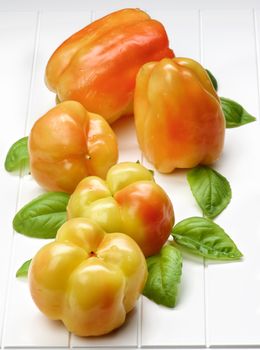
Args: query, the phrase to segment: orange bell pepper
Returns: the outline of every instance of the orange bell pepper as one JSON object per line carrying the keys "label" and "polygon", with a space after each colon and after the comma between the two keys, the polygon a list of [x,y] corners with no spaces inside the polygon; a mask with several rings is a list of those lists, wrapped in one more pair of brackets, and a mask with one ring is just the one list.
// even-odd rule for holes
{"label": "orange bell pepper", "polygon": [[211,164],[219,158],[223,148],[225,128],[225,121],[219,99],[207,73],[199,63],[191,59],[185,58],[177,58],[169,59],[165,58],[159,62],[151,62],[144,65],[140,70],[137,77],[134,104],[135,123],[139,145],[147,159],[161,172],[166,173],[172,172],[176,168],[190,168],[200,164]]}
{"label": "orange bell pepper", "polygon": [[75,101],[67,101],[59,104],[37,120],[33,126],[29,136],[29,144],[30,166],[32,175],[37,182],[47,190],[55,191],[59,191],[71,193],[77,185],[85,176],[92,175],[96,175],[105,178],[108,169],[117,162],[118,154],[118,148],[115,134],[105,119],[96,114],[90,113],[79,103]]}
{"label": "orange bell pepper", "polygon": [[168,48],[168,39],[163,25],[159,22],[150,18],[148,14],[138,9],[124,9],[108,15],[92,23],[70,37],[58,47],[49,60],[46,70],[46,83],[49,89],[56,93],[60,101],[69,100],[79,101],[88,111],[100,114],[110,123],[122,116],[133,112],[133,97],[136,75],[140,67],[146,62],[159,60],[165,57],[174,57],[173,51]]}

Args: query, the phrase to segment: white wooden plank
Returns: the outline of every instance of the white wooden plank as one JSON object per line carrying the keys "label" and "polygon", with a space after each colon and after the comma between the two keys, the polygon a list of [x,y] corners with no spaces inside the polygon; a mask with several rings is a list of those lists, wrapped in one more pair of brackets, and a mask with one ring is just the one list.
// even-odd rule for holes
{"label": "white wooden plank", "polygon": [[0,70],[1,82],[0,86],[1,108],[0,147],[1,150],[0,157],[1,166],[0,171],[1,196],[0,205],[1,220],[0,251],[1,260],[0,271],[0,345],[2,342],[2,331],[7,289],[13,232],[12,227],[12,218],[15,212],[17,199],[17,194],[19,183],[19,177],[5,172],[3,165],[8,150],[12,144],[24,135],[25,121],[26,117],[31,75],[33,56],[36,21],[36,13],[8,13],[0,13],[0,45],[1,49],[0,62]]}
{"label": "white wooden plank", "polygon": [[[256,122],[240,128],[227,130],[224,154],[220,161],[216,164],[216,168],[229,179],[233,193],[233,197],[229,206],[216,220],[232,237],[244,254],[243,261],[234,263],[220,264],[207,262],[206,280],[207,300],[207,312],[208,346],[260,346],[260,303],[259,299],[260,287],[259,269],[260,263],[259,247],[260,239],[259,212],[260,190],[259,182],[260,172],[259,152],[260,148],[260,128],[259,121]],[[250,112],[259,118],[258,109],[257,74],[253,16],[252,11],[236,11],[206,11],[201,13],[203,41],[202,49],[204,65],[210,68],[217,78],[220,86],[220,95],[232,98],[238,101]]]}
{"label": "white wooden plank", "polygon": [[[179,301],[177,305],[174,309],[170,309],[156,305],[147,299],[143,297],[142,318],[142,346],[203,346],[205,342],[204,307],[204,271],[203,260],[199,258],[194,259],[186,254],[184,258],[182,280],[181,287],[179,293]],[[171,40],[173,50],[180,56],[189,56],[199,60],[199,17],[197,11],[178,11],[170,12],[162,11],[148,11],[153,17],[160,20],[164,23]],[[173,174],[165,175],[159,174],[156,170],[155,175],[156,182],[161,185],[170,197],[174,206],[176,221],[177,222],[190,216],[201,215],[195,203],[185,178],[185,171],[177,170]],[[152,169],[148,162],[144,161],[145,165]]]}
{"label": "white wooden plank", "polygon": [[[121,328],[107,335],[99,337],[84,338],[71,335],[71,347],[80,348],[87,348],[104,347],[108,346],[113,348],[122,347],[137,347],[138,339],[138,320],[140,304],[140,301],[135,308],[127,316],[126,321]],[[118,139],[120,153],[119,154],[119,162],[130,161],[136,161],[141,159],[140,152],[138,148],[134,130],[133,119],[131,116],[114,123],[113,127]]]}
{"label": "white wooden plank", "polygon": [[[117,331],[103,337],[91,338],[82,338],[71,335],[71,347],[103,347],[107,346],[112,347],[118,347],[122,346],[127,347],[137,347],[138,331],[138,305],[127,317],[126,323]],[[114,123],[112,126],[117,136],[119,151],[119,162],[128,161],[134,161],[140,160],[141,156],[138,146],[134,128],[134,121],[132,115],[127,117],[124,117]],[[92,14],[92,20],[102,17],[108,13],[113,11],[116,9],[111,9],[111,11],[98,11]]]}
{"label": "white wooden plank", "polygon": [[[46,241],[32,239],[16,234],[14,241],[14,251],[12,268],[11,273],[12,278],[10,290],[5,336],[5,346],[11,347],[16,346],[42,346],[51,347],[62,346],[66,347],[69,343],[68,331],[58,322],[51,322],[41,314],[33,303],[30,296],[27,284],[15,279],[15,272],[22,262],[32,257],[36,252]],[[40,16],[40,24],[36,52],[32,83],[29,111],[29,116],[26,128],[27,135],[35,120],[50,108],[54,106],[55,97],[53,93],[49,92],[44,83],[44,73],[46,64],[49,57],[57,46],[70,35],[90,21],[90,12],[85,13],[63,13],[58,15],[54,13],[45,13]],[[34,198],[42,191],[30,176],[27,176],[22,179],[20,196],[18,204],[19,208]],[[16,329],[15,338],[12,330]]]}
{"label": "white wooden plank", "polygon": [[[142,346],[148,346],[201,346],[205,345],[204,303],[204,270],[203,259],[194,257],[183,253],[183,270],[177,306],[173,309],[159,306],[143,297],[142,320]],[[156,181],[166,192],[170,197],[174,207],[176,223],[187,217],[202,215],[195,204],[186,180],[184,171],[177,171],[176,173],[168,175],[162,175],[155,171],[155,177]],[[144,162],[147,167],[152,168],[148,162]]]}

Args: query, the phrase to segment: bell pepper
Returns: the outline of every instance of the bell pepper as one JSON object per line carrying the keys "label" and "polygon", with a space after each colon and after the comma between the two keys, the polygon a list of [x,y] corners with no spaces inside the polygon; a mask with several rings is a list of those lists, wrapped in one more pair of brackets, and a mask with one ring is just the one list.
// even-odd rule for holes
{"label": "bell pepper", "polygon": [[46,68],[45,80],[48,88],[56,93],[60,101],[69,100],[75,100],[83,104],[88,111],[100,114],[111,123],[123,115],[132,114],[133,110],[133,97],[136,75],[140,67],[146,62],[159,60],[165,57],[174,57],[173,51],[169,49],[168,38],[163,25],[159,22],[150,18],[148,14],[138,9],[123,9],[110,14],[88,25],[62,43],[56,50],[50,58]]}
{"label": "bell pepper", "polygon": [[76,218],[66,222],[59,230],[55,241],[42,247],[32,260],[29,270],[29,282],[32,298],[40,310],[49,318],[55,320],[62,320],[68,330],[80,336],[93,336],[105,334],[122,325],[128,312],[133,309],[139,296],[143,289],[147,276],[147,268],[145,259],[138,245],[128,236],[121,233],[113,233],[107,234],[95,223],[85,218]]}
{"label": "bell pepper", "polygon": [[172,172],[176,168],[190,168],[200,164],[210,164],[214,162],[220,157],[224,143],[225,121],[221,107],[220,101],[207,73],[199,63],[191,59],[185,58],[177,58],[169,59],[165,58],[159,62],[151,62],[144,65],[140,70],[137,77],[134,102],[135,125],[139,144],[146,158],[162,173]]}
{"label": "bell pepper", "polygon": [[67,208],[67,214],[68,218],[81,217],[89,218],[95,221],[107,232],[122,232],[132,237],[138,244],[141,248],[145,256],[149,256],[158,253],[163,245],[167,240],[174,222],[174,215],[172,203],[167,195],[160,186],[156,184],[150,171],[140,164],[128,162],[124,162],[111,167],[107,174],[106,181],[100,178],[93,176],[87,177],[80,182],[70,197]]}
{"label": "bell pepper", "polygon": [[29,144],[30,166],[31,172],[36,181],[47,190],[56,191],[61,191],[71,193],[82,179],[88,175],[96,175],[104,178],[109,168],[117,162],[118,152],[116,137],[113,131],[105,119],[96,114],[90,113],[79,103],[75,101],[67,101],[57,105],[38,120],[33,126],[29,136]]}

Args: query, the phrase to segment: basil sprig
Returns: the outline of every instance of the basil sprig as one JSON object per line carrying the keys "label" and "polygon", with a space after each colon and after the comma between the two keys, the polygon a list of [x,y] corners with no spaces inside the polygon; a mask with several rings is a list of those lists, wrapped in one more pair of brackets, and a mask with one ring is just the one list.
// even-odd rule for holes
{"label": "basil sprig", "polygon": [[5,162],[5,167],[6,171],[11,172],[13,171],[20,170],[24,167],[28,167],[29,163],[28,142],[28,137],[23,137],[14,143],[9,150],[6,157]]}
{"label": "basil sprig", "polygon": [[198,166],[188,171],[187,177],[192,193],[203,212],[203,215],[209,218],[214,218],[224,210],[230,202],[232,195],[230,184],[226,178],[215,170],[207,166]]}
{"label": "basil sprig", "polygon": [[226,121],[226,128],[233,128],[241,126],[255,121],[256,119],[255,117],[250,114],[238,103],[232,100],[227,98],[221,97],[220,99],[222,108]]}
{"label": "basil sprig", "polygon": [[13,222],[13,228],[18,232],[24,235],[36,238],[44,238],[46,239],[55,237],[58,229],[66,220],[67,215],[66,213],[66,209],[69,198],[68,194],[61,192],[49,192],[39,196],[24,206],[15,216]]}
{"label": "basil sprig", "polygon": [[16,275],[17,278],[23,277],[27,277],[28,275],[28,273],[30,265],[32,259],[31,259],[29,260],[28,260],[22,264],[20,268],[17,270]]}
{"label": "basil sprig", "polygon": [[147,282],[143,291],[143,295],[154,301],[158,304],[161,304],[168,307],[174,307],[176,303],[176,300],[178,292],[178,287],[181,279],[182,269],[182,257],[180,251],[171,245],[167,245],[162,248],[159,254],[152,256],[147,258],[148,276]]}
{"label": "basil sprig", "polygon": [[200,217],[191,217],[180,222],[173,228],[172,235],[176,243],[194,253],[210,259],[227,260],[236,260],[242,257],[242,253],[238,249],[234,242],[222,228],[209,219]]}

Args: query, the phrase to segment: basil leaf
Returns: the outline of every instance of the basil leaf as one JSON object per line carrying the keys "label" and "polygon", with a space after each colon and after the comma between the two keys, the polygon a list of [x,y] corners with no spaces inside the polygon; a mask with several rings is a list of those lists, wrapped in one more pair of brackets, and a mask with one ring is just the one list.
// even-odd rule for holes
{"label": "basil leaf", "polygon": [[248,113],[241,105],[234,101],[230,99],[222,97],[220,97],[221,104],[222,108],[226,121],[226,128],[233,128],[241,126],[247,124],[256,120],[256,118]]}
{"label": "basil leaf", "polygon": [[30,202],[21,209],[15,216],[13,222],[13,228],[18,232],[27,236],[38,238],[54,238],[59,228],[66,220],[67,215],[66,212],[66,207],[69,199],[69,195],[65,193],[61,192],[48,192],[38,197]]}
{"label": "basil leaf", "polygon": [[162,248],[159,254],[147,258],[148,273],[149,272],[147,281],[145,287],[143,291],[143,295],[154,301],[158,304],[164,305],[168,307],[174,307],[176,303],[176,299],[178,291],[178,286],[180,282],[182,270],[182,257],[180,251],[171,245],[167,245]]}
{"label": "basil leaf", "polygon": [[16,170],[20,170],[24,166],[28,167],[29,162],[28,143],[28,137],[23,137],[14,143],[9,150],[6,157],[5,162],[5,167],[6,171],[11,172]]}
{"label": "basil leaf", "polygon": [[218,90],[218,84],[216,79],[211,72],[207,69],[206,70],[206,71],[212,83],[212,84],[216,91]]}
{"label": "basil leaf", "polygon": [[176,243],[186,248],[193,253],[198,254],[210,259],[227,260],[235,260],[242,257],[242,253],[238,249],[232,240],[220,226],[210,220],[210,219],[198,217],[191,217],[180,222],[173,228],[172,235]]}
{"label": "basil leaf", "polygon": [[22,264],[20,268],[17,270],[16,275],[17,278],[22,277],[26,277],[28,276],[28,272],[30,264],[32,259],[31,259],[29,260],[28,260]]}
{"label": "basil leaf", "polygon": [[60,100],[58,96],[58,95],[56,95],[55,100],[56,105],[57,105],[62,102]]}
{"label": "basil leaf", "polygon": [[189,183],[192,193],[203,212],[203,215],[209,218],[214,218],[219,214],[226,208],[230,201],[232,196],[230,185],[226,178],[216,171],[206,166],[198,166],[188,171],[187,175],[187,179]]}

